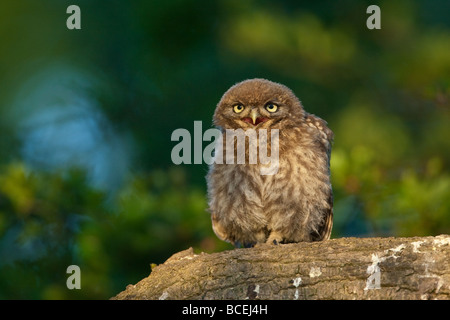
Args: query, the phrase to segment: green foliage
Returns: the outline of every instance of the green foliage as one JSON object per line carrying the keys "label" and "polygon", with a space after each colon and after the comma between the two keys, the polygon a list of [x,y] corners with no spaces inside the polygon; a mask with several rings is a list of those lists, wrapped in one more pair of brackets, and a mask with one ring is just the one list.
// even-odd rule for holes
{"label": "green foliage", "polygon": [[[108,298],[151,272],[151,267],[161,263],[174,253],[192,246],[195,250],[212,252],[232,248],[213,235],[206,206],[205,165],[174,166],[169,155],[172,148],[171,133],[178,128],[185,128],[192,132],[195,119],[203,121],[203,131],[209,127],[215,106],[223,92],[234,83],[251,77],[263,77],[286,84],[299,96],[306,110],[327,120],[335,135],[331,162],[335,222],[332,236],[404,236],[433,235],[450,232],[450,26],[448,1],[380,1],[382,30],[367,30],[366,25],[368,1],[219,1],[198,2],[191,0],[163,1],[79,1],[82,17],[82,29],[69,31],[65,25],[67,2],[50,0],[38,4],[34,1],[3,1],[0,5],[0,198],[0,298],[75,299]],[[81,290],[68,290],[66,268],[73,263],[81,267]]]}
{"label": "green foliage", "polygon": [[[90,187],[82,171],[74,170],[61,174],[47,174],[31,171],[21,164],[11,164],[0,171],[0,245],[0,284],[2,288],[0,298],[107,298],[130,283],[136,282],[151,272],[150,263],[161,263],[174,253],[192,246],[197,250],[209,252],[230,248],[215,237],[210,227],[209,216],[205,210],[206,203],[204,190],[186,185],[183,171],[177,168],[167,171],[155,171],[146,176],[133,177],[119,192],[116,199],[107,200],[105,194]],[[75,263],[81,267],[81,291],[66,289],[66,267]]]}

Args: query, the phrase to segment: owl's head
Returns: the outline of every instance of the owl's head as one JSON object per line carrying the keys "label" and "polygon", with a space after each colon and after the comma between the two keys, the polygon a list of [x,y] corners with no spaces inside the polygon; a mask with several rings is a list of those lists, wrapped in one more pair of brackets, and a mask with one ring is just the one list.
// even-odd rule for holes
{"label": "owl's head", "polygon": [[236,84],[229,89],[222,97],[216,108],[213,119],[215,125],[224,129],[234,129],[241,128],[245,130],[250,129],[284,128],[297,125],[304,119],[304,110],[299,100],[290,89],[283,85],[263,79],[249,79]]}

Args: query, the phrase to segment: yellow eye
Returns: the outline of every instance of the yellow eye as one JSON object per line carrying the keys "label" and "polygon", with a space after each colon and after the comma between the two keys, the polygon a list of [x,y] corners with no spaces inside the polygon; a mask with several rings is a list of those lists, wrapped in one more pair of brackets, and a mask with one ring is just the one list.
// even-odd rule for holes
{"label": "yellow eye", "polygon": [[235,113],[239,113],[243,111],[244,110],[244,106],[242,105],[235,105],[233,108],[233,109]]}
{"label": "yellow eye", "polygon": [[266,110],[272,113],[277,111],[278,107],[276,104],[270,103],[268,104],[267,104],[265,108],[266,108]]}

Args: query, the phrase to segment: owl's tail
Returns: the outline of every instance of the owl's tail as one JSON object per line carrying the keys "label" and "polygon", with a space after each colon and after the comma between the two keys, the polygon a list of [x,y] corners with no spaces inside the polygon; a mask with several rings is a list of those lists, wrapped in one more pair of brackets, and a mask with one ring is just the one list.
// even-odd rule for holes
{"label": "owl's tail", "polygon": [[322,239],[320,240],[329,240],[331,235],[333,224],[333,209],[331,209],[329,215],[326,217],[322,233]]}

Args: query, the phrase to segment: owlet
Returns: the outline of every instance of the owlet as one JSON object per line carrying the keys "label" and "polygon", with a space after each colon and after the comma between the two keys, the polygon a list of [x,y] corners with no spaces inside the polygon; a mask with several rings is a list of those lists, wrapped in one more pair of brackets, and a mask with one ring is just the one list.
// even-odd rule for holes
{"label": "owlet", "polygon": [[[237,246],[249,247],[259,243],[284,243],[326,240],[330,238],[333,222],[333,199],[330,178],[330,158],[333,133],[327,126],[326,121],[305,111],[300,101],[290,89],[283,85],[263,79],[251,79],[238,83],[225,92],[216,108],[213,119],[214,125],[222,131],[221,148],[216,148],[215,161],[211,164],[207,177],[209,211],[211,214],[213,230],[218,237]],[[239,148],[239,132],[244,138],[244,143]],[[265,170],[271,166],[273,170]],[[217,161],[219,155],[222,161]],[[241,150],[245,152],[239,156]]]}

